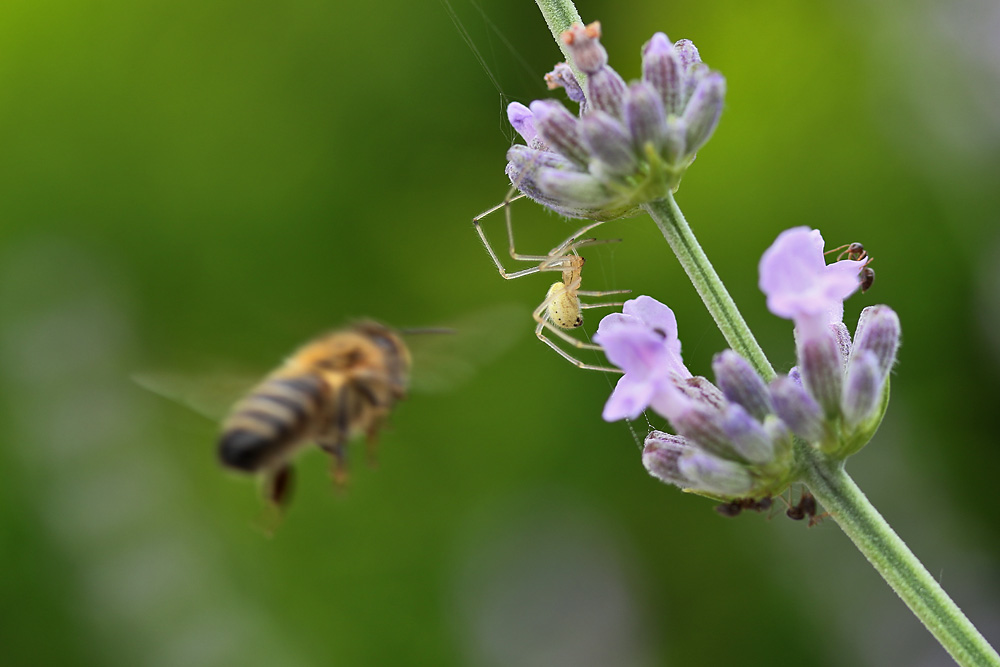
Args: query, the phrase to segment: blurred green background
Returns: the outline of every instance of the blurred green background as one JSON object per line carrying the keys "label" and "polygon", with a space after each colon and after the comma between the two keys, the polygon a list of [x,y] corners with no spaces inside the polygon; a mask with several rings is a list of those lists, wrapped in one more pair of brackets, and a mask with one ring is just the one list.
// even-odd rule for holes
{"label": "blurred green background", "polygon": [[[471,228],[470,218],[505,195],[504,152],[514,139],[502,113],[506,103],[548,96],[541,77],[560,57],[533,3],[459,0],[368,5],[340,2],[5,0],[0,6],[0,471],[0,661],[5,665],[945,665],[949,659],[829,520],[812,530],[781,515],[720,518],[706,500],[683,495],[645,475],[635,446],[648,424],[603,423],[598,416],[613,380],[572,367],[534,339],[530,311],[544,296],[546,277],[501,281]],[[695,40],[705,61],[728,77],[728,97],[721,125],[685,179],[677,199],[776,367],[786,370],[794,358],[790,324],[768,314],[755,282],[757,259],[781,229],[803,224],[821,228],[830,246],[861,240],[875,259],[875,288],[848,301],[846,320],[851,329],[862,306],[884,301],[900,312],[904,335],[890,409],[879,435],[848,467],[864,490],[989,638],[1000,642],[997,397],[1000,386],[1000,8],[995,1],[581,2],[582,16],[602,21],[612,64],[628,79],[639,77],[639,49],[655,30]],[[261,508],[253,482],[219,470],[213,458],[217,424],[130,383],[129,375],[150,370],[209,375],[219,367],[267,370],[302,341],[351,317],[370,316],[401,326],[445,323],[514,303],[520,318],[491,330],[481,350],[461,350],[478,372],[450,393],[414,395],[395,412],[374,470],[356,448],[349,491],[332,492],[325,457],[311,450],[300,458],[298,497],[273,540],[254,529]],[[587,252],[586,289],[625,288],[655,296],[675,308],[689,368],[704,375],[723,342],[649,219],[636,217],[598,230],[624,242]],[[544,251],[576,227],[521,201],[512,209],[522,251]],[[503,246],[502,215],[487,219],[487,232]]]}

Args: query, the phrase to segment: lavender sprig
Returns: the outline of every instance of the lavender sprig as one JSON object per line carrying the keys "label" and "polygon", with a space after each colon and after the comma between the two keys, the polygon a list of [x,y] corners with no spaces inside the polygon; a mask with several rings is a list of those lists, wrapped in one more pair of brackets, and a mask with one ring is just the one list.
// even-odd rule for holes
{"label": "lavender sprig", "polygon": [[[999,656],[898,537],[844,471],[843,459],[867,443],[884,413],[888,397],[888,376],[900,337],[898,318],[885,306],[865,310],[851,343],[841,322],[825,322],[818,313],[795,313],[800,366],[778,379],[673,199],[673,192],[698,147],[713,133],[725,88],[717,83],[698,88],[702,81],[722,81],[696,72],[680,87],[676,62],[695,63],[689,46],[674,45],[672,54],[656,60],[665,38],[654,37],[644,51],[643,81],[625,88],[606,63],[606,54],[581,39],[590,52],[577,54],[563,35],[580,17],[570,0],[535,0],[570,66],[557,67],[548,78],[551,87],[562,87],[585,115],[600,112],[593,121],[571,123],[551,105],[539,111],[551,115],[549,129],[539,129],[533,108],[514,108],[509,117],[529,145],[515,150],[507,170],[515,184],[535,200],[566,215],[601,220],[633,214],[640,205],[657,223],[730,345],[749,362],[741,368],[729,353],[717,359],[716,387],[703,378],[679,378],[680,345],[675,333],[653,326],[662,348],[658,353],[648,337],[638,345],[653,346],[658,371],[644,378],[638,365],[622,377],[609,410],[631,411],[645,399],[675,413],[676,427],[690,436],[659,434],[649,440],[642,460],[657,477],[682,487],[727,494],[763,492],[760,465],[788,466],[781,443],[791,436],[791,467],[878,571],[960,665],[1000,665]],[[605,345],[620,333],[607,328]],[[546,143],[553,133],[564,132],[558,142]],[[761,396],[760,383],[768,382],[767,399]],[[749,367],[759,375],[759,382],[746,374]],[[642,322],[645,314],[624,312]],[[606,138],[597,131],[612,128]]]}

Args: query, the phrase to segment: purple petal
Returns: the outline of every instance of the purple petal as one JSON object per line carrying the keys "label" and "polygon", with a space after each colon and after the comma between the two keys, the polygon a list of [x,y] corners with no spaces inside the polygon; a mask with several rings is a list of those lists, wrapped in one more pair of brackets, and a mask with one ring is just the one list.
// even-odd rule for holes
{"label": "purple petal", "polygon": [[608,359],[619,368],[636,377],[648,377],[659,370],[670,366],[669,351],[664,348],[663,339],[637,319],[626,315],[611,314],[603,318],[594,337],[595,341],[602,346]]}
{"label": "purple petal", "polygon": [[654,393],[649,405],[656,413],[672,421],[691,408],[694,401],[678,389],[673,382],[664,382]]}
{"label": "purple petal", "polygon": [[624,418],[629,419],[636,419],[649,404],[650,399],[652,398],[654,389],[651,383],[637,380],[627,373],[621,377],[606,404],[603,411],[602,416],[605,421],[616,421]]}
{"label": "purple petal", "polygon": [[675,315],[669,307],[646,295],[641,295],[633,299],[626,301],[623,307],[624,314],[635,318],[651,329],[657,330],[663,338],[677,340],[678,330]]}
{"label": "purple petal", "polygon": [[800,319],[808,320],[810,326],[842,320],[842,301],[858,288],[858,272],[865,262],[846,260],[826,266],[823,253],[823,240],[819,231],[802,226],[783,231],[762,256],[759,267],[759,287],[767,296],[767,307],[778,316],[795,320],[798,326]]}
{"label": "purple petal", "polygon": [[649,297],[643,296],[625,303],[623,313],[612,313],[602,319],[594,338],[603,348],[608,360],[626,372],[605,407],[604,418],[610,420],[625,417],[633,418],[649,405],[668,418],[691,401],[674,384],[674,378],[690,378],[691,374],[684,366],[680,356],[680,342],[676,336],[677,326],[673,313],[669,308]]}
{"label": "purple petal", "polygon": [[532,101],[530,107],[538,133],[547,144],[570,160],[581,166],[586,167],[589,157],[587,150],[581,142],[580,137],[579,119],[565,108],[561,103],[555,100],[548,99]]}
{"label": "purple petal", "polygon": [[507,113],[509,121],[516,131],[524,138],[525,142],[530,144],[533,139],[538,135],[535,126],[533,113],[523,104],[516,102],[511,102],[507,108]]}

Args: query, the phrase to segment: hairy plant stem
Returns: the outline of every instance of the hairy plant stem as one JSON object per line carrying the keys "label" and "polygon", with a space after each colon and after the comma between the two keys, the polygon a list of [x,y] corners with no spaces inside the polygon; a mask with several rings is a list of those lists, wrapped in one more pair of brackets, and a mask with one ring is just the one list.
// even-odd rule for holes
{"label": "hairy plant stem", "polygon": [[705,254],[672,196],[668,194],[666,198],[646,203],[644,207],[661,231],[731,348],[748,360],[766,381],[773,379],[776,374],[708,258]]}
{"label": "hairy plant stem", "polygon": [[575,23],[582,23],[582,20],[573,2],[566,0],[535,0],[556,43],[562,52],[565,62],[569,64],[581,86],[584,86],[585,75],[577,69],[567,47],[561,38],[562,33],[569,29]]}
{"label": "hairy plant stem", "polygon": [[809,445],[801,443],[798,453],[805,470],[804,482],[816,498],[878,572],[948,652],[959,665],[980,667],[1000,665],[1000,657],[889,525],[845,471],[843,461],[830,460]]}

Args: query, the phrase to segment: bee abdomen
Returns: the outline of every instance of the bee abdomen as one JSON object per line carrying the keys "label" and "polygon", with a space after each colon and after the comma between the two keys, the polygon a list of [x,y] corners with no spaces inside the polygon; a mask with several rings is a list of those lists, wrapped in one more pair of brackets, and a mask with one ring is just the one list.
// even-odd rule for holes
{"label": "bee abdomen", "polygon": [[248,472],[255,472],[268,466],[278,459],[307,432],[314,421],[320,404],[327,389],[323,381],[310,375],[293,378],[278,378],[267,381],[239,403],[225,424],[219,444],[219,458],[224,465]]}
{"label": "bee abdomen", "polygon": [[272,454],[273,441],[258,433],[242,429],[235,429],[224,432],[220,439],[219,446],[219,457],[221,462],[228,467],[249,472],[254,472],[262,468]]}

